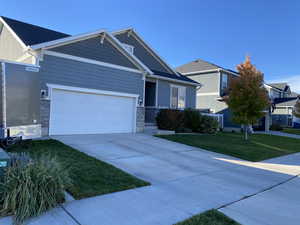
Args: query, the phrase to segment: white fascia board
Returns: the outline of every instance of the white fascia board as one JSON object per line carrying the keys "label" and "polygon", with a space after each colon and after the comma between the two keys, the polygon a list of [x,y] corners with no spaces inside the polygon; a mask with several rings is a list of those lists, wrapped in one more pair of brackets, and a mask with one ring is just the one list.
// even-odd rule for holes
{"label": "white fascia board", "polygon": [[122,66],[109,63],[99,61],[85,58],[80,57],[57,52],[53,51],[45,50],[43,53],[43,54],[57,57],[68,59],[81,62],[93,64],[103,66],[112,68],[122,70],[131,72],[138,73],[142,75],[143,72],[142,71],[127,67]]}
{"label": "white fascia board", "polygon": [[150,44],[145,41],[133,28],[127,28],[129,29],[124,29],[117,31],[111,33],[114,35],[120,34],[122,33],[129,32],[131,31],[134,36],[135,34],[135,38],[146,50],[147,48],[147,51],[163,65],[169,72],[174,73],[179,76],[177,72],[167,63],[166,64],[166,60],[155,51],[154,48],[152,48]]}
{"label": "white fascia board", "polygon": [[195,75],[207,73],[216,72],[218,72],[222,69],[210,69],[212,70],[207,70],[197,71],[191,72],[182,73],[180,74],[188,76],[191,75]]}
{"label": "white fascia board", "polygon": [[0,19],[0,23],[1,21],[8,30],[14,37],[19,43],[22,47],[22,48],[26,49],[27,47],[25,44],[13,30],[6,22],[1,16]]}
{"label": "white fascia board", "polygon": [[215,69],[207,70],[205,70],[190,72],[184,73],[180,73],[187,76],[189,76],[201,74],[216,72],[225,72],[231,74],[235,76],[239,76],[239,75],[233,72],[229,71],[225,69],[219,68]]}
{"label": "white fascia board", "polygon": [[219,92],[207,92],[205,93],[197,93],[197,96],[219,96]]}
{"label": "white fascia board", "polygon": [[[140,96],[137,94],[133,94],[118,92],[108,91],[95,89],[85,88],[70,86],[59,85],[55,84],[51,84],[47,83],[47,87],[52,90],[52,89],[65,90],[70,91],[87,93],[103,95],[115,96],[124,97],[134,98],[138,98]],[[51,99],[51,95],[50,93],[50,97]],[[52,91],[49,92],[52,93]]]}
{"label": "white fascia board", "polygon": [[150,75],[147,77],[154,78],[158,78],[156,79],[171,81],[175,83],[181,83],[190,85],[195,86],[201,86],[201,84],[197,84],[192,82],[184,81],[176,79],[169,78],[157,75]]}
{"label": "white fascia board", "polygon": [[73,42],[75,42],[93,37],[94,36],[101,35],[99,34],[105,33],[105,30],[101,29],[93,32],[85,33],[68,37],[63,38],[43,43],[30,46],[30,48],[34,50],[41,49],[43,48],[44,49],[56,47],[62,45],[69,44]]}
{"label": "white fascia board", "polygon": [[239,76],[240,75],[233,72],[229,71],[225,69],[220,69],[221,72],[225,72],[231,74],[235,76]]}

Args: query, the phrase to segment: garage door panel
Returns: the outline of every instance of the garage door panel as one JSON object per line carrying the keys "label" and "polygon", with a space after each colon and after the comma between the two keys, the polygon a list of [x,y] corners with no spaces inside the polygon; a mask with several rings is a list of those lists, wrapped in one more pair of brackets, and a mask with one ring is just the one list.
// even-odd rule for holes
{"label": "garage door panel", "polygon": [[62,90],[54,89],[52,92],[50,121],[50,134],[82,134],[105,133],[113,133],[134,132],[134,125],[136,105],[135,98],[95,94]]}

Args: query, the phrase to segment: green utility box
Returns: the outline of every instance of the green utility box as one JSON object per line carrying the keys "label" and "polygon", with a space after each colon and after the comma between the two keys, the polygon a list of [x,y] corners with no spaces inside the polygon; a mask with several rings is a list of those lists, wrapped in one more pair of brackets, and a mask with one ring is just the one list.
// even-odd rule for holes
{"label": "green utility box", "polygon": [[3,176],[5,171],[9,165],[10,163],[10,158],[8,154],[1,148],[0,149],[0,177],[2,177]]}

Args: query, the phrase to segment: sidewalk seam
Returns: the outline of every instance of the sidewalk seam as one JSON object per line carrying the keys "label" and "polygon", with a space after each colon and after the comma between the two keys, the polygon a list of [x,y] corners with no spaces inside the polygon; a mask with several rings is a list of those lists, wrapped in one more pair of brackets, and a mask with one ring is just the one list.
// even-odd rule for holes
{"label": "sidewalk seam", "polygon": [[240,199],[223,205],[217,208],[218,210],[224,208],[225,208],[231,205],[244,200],[252,197],[265,192],[273,189],[283,184],[287,183],[292,180],[300,176],[300,174],[296,174],[298,175],[292,176],[292,177],[288,179],[271,186],[261,190],[261,191],[255,193],[250,195],[248,195]]}
{"label": "sidewalk seam", "polygon": [[65,209],[63,205],[61,205],[61,207],[65,212],[67,215],[71,217],[71,218],[76,224],[81,225],[82,225],[70,212]]}

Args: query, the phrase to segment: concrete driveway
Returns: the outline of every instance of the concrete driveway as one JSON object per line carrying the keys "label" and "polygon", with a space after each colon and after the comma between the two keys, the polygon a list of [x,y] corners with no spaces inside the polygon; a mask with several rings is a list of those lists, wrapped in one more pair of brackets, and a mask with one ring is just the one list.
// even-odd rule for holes
{"label": "concrete driveway", "polygon": [[[227,213],[238,209],[232,207],[242,199],[252,195],[258,196],[266,190],[285,182],[294,177],[300,173],[300,153],[259,163],[253,163],[215,153],[153,137],[145,134],[110,134],[108,135],[82,135],[58,136],[52,137],[77,149],[106,162],[110,163],[127,172],[152,183],[151,186],[109,194],[67,203],[62,208],[54,210],[38,219],[32,221],[29,225],[38,224],[49,224],[42,221],[52,221],[51,224],[70,225],[170,225],[196,214],[212,208],[221,208]],[[299,196],[288,196],[280,201],[299,203]],[[298,222],[300,218],[299,214],[295,213],[289,217]],[[270,219],[276,224],[278,214],[274,213]],[[272,211],[273,204],[264,205]],[[255,225],[249,222],[242,225]],[[285,223],[290,225],[300,223]],[[263,205],[261,201],[257,203]]]}

